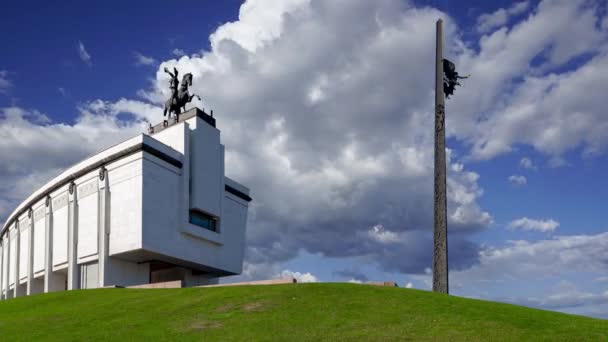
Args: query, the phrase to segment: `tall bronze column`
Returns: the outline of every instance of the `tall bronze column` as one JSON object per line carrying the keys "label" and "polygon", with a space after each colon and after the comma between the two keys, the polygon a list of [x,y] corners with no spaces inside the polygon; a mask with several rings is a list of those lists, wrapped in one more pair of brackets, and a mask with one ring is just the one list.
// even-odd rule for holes
{"label": "tall bronze column", "polygon": [[436,70],[435,123],[434,169],[434,239],[433,262],[433,292],[449,293],[448,286],[447,232],[446,172],[445,139],[445,113],[443,83],[443,67],[442,44],[443,37],[442,26],[442,21],[440,18],[436,24]]}

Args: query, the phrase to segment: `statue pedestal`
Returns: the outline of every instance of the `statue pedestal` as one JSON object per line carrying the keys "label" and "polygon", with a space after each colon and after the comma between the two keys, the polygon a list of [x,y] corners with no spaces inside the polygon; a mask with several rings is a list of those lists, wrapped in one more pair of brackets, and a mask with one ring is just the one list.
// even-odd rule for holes
{"label": "statue pedestal", "polygon": [[213,127],[216,127],[216,123],[215,119],[212,115],[214,111],[211,111],[211,115],[206,113],[205,111],[195,107],[177,115],[165,120],[162,122],[153,126],[151,124],[148,130],[148,134],[152,135],[174,125],[187,120],[194,117],[198,117]]}

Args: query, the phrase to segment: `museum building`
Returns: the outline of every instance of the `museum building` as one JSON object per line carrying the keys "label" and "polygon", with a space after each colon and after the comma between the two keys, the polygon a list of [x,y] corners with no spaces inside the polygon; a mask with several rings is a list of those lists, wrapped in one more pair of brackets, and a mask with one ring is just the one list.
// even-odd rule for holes
{"label": "museum building", "polygon": [[130,286],[179,280],[185,286],[217,284],[220,277],[242,273],[248,205],[251,200],[248,188],[225,176],[224,169],[224,149],[212,114],[194,108],[149,129],[148,134],[141,134],[87,158],[72,166],[34,192],[11,213],[0,233],[0,292],[2,299],[44,292],[112,286]]}

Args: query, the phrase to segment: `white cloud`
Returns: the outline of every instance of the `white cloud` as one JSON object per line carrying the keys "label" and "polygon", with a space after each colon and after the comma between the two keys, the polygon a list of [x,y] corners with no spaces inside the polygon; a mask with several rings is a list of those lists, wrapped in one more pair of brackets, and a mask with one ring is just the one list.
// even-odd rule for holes
{"label": "white cloud", "polygon": [[182,49],[174,48],[176,49],[173,49],[171,53],[175,56],[180,57],[186,55],[185,51]]}
{"label": "white cloud", "polygon": [[12,82],[9,80],[8,75],[8,71],[4,70],[0,70],[0,94],[7,94],[8,90],[13,86]]}
{"label": "white cloud", "polygon": [[554,277],[562,278],[573,272],[585,272],[599,275],[608,273],[608,258],[605,252],[608,247],[608,232],[595,235],[558,236],[551,239],[532,242],[523,240],[510,241],[506,247],[498,248],[488,248],[480,252],[480,259],[478,264],[466,270],[451,272],[449,276],[454,277],[454,282],[461,282],[471,286],[475,283],[514,281],[529,281]]}
{"label": "white cloud", "polygon": [[527,157],[524,157],[520,160],[519,165],[520,167],[526,169],[532,169],[534,170],[538,168],[536,167],[531,159]]}
{"label": "white cloud", "polygon": [[306,283],[319,282],[318,278],[312,274],[308,272],[305,273],[295,272],[288,270],[284,270],[279,273],[280,274],[275,275],[275,278],[288,278],[292,277],[296,279],[298,283]]}
{"label": "white cloud", "polygon": [[568,74],[557,76],[553,75],[542,78],[527,78],[506,109],[484,126],[495,125],[486,138],[481,139],[486,143],[475,150],[481,156],[491,156],[505,150],[507,146],[517,141],[529,144],[542,152],[555,156],[554,160],[558,162],[562,160],[559,155],[580,145],[585,146],[584,153],[591,154],[601,152],[608,141],[608,135],[605,130],[608,125],[608,121],[600,113],[601,91],[592,85],[608,81],[608,73],[602,72],[608,65],[608,55],[602,54],[577,70]]}
{"label": "white cloud", "polygon": [[221,283],[229,283],[250,281],[259,280],[265,280],[275,278],[280,273],[280,269],[277,264],[273,263],[256,263],[258,264],[251,263],[245,260],[243,264],[243,269],[240,275],[233,276],[227,277],[222,277],[220,280]]}
{"label": "white cloud", "polygon": [[516,15],[524,13],[529,7],[529,1],[523,1],[521,2],[515,3],[514,5],[509,8],[509,10],[508,10],[510,15]]}
{"label": "white cloud", "polygon": [[376,225],[367,232],[370,238],[383,244],[399,242],[400,238],[396,233],[387,230],[381,225]]}
{"label": "white cloud", "polygon": [[[581,146],[586,154],[600,153],[608,142],[608,133],[603,127],[608,125],[608,119],[603,113],[603,96],[600,88],[594,85],[606,83],[607,74],[603,71],[608,60],[606,43],[608,32],[598,27],[598,4],[583,0],[542,1],[527,19],[514,23],[512,28],[503,27],[488,35],[481,37],[478,52],[464,47],[454,60],[460,69],[473,75],[448,104],[446,128],[448,132],[469,142],[472,146],[471,156],[476,159],[487,159],[512,151],[515,144],[526,144],[556,160],[564,153]],[[573,70],[567,63],[577,57],[582,57],[583,62]]]}
{"label": "white cloud", "polygon": [[353,278],[349,280],[348,279],[348,283],[361,284],[362,284],[364,283],[360,280],[358,280]]}
{"label": "white cloud", "polygon": [[527,184],[527,180],[525,176],[521,175],[512,175],[508,177],[509,182],[512,184],[517,186],[521,186]]}
{"label": "white cloud", "polygon": [[[422,248],[432,227],[432,189],[433,145],[432,120],[427,114],[432,109],[433,87],[423,66],[434,57],[434,26],[425,24],[445,15],[433,9],[404,7],[399,0],[355,1],[341,4],[325,1],[278,1],[270,2],[248,1],[241,7],[239,20],[220,26],[211,38],[211,49],[200,56],[187,56],[162,62],[157,72],[155,86],[141,94],[160,105],[169,95],[164,67],[177,67],[181,73],[191,72],[194,77],[192,90],[205,99],[198,106],[213,108],[226,146],[226,170],[228,175],[248,185],[255,196],[249,221],[247,261],[253,264],[284,261],[296,256],[299,249],[335,258],[366,254],[380,262],[383,268],[421,272],[428,264],[429,249]],[[477,204],[484,191],[477,184],[479,175],[467,170],[463,162],[455,158],[449,162],[448,189],[448,218],[451,229],[471,232],[488,227],[493,218]],[[463,234],[455,249],[461,267],[476,257],[477,249]],[[456,26],[446,17],[446,36],[454,37]],[[380,223],[384,229],[370,236],[369,228]],[[393,254],[402,254],[406,262],[397,261]],[[315,239],[311,239],[311,227],[315,227]]]}
{"label": "white cloud", "polygon": [[62,87],[58,87],[57,89],[60,94],[65,97],[66,95],[67,97],[68,93],[66,89]]}
{"label": "white cloud", "polygon": [[[608,310],[606,303],[606,293],[598,292],[601,286],[590,286],[592,279],[608,274],[608,258],[605,252],[608,247],[608,233],[591,235],[558,236],[550,239],[537,241],[509,241],[506,246],[498,248],[488,247],[480,253],[479,263],[468,269],[459,271],[450,271],[451,294],[473,296],[485,299],[510,302],[518,304],[581,314],[591,314],[598,317],[606,317]],[[431,280],[431,275],[411,277],[426,282]],[[564,284],[563,279],[569,279],[573,283]],[[586,287],[584,291],[577,290],[576,286]],[[559,284],[553,290],[548,284]]]}
{"label": "white cloud", "polygon": [[412,282],[408,282],[405,286],[405,288],[412,288],[413,286]]}
{"label": "white cloud", "polygon": [[501,8],[490,14],[483,14],[478,17],[477,22],[477,31],[480,33],[485,33],[490,31],[498,27],[502,26],[506,24],[509,18],[520,14],[524,12],[528,9],[529,5],[529,1],[524,1],[513,4],[509,9]]}
{"label": "white cloud", "polygon": [[259,47],[272,40],[278,38],[281,34],[283,22],[300,9],[306,7],[310,6],[310,0],[248,0],[239,8],[239,21],[227,23],[219,27],[210,37],[212,48],[215,50],[222,41],[231,41],[236,43],[243,48],[253,52]]}
{"label": "white cloud", "polygon": [[541,308],[554,310],[583,307],[584,306],[593,306],[605,304],[608,304],[608,291],[601,293],[596,293],[580,291],[575,286],[571,289],[550,294],[543,297],[513,297],[513,296],[498,298],[502,301],[509,302],[515,304]]}
{"label": "white cloud", "polygon": [[78,43],[78,51],[80,59],[86,64],[90,66],[91,64],[92,66],[91,57],[91,56],[87,51],[84,45],[80,40]]}
{"label": "white cloud", "polygon": [[552,219],[540,220],[531,219],[524,217],[513,221],[508,224],[509,228],[514,229],[518,229],[531,231],[548,232],[552,232],[559,227],[560,223]]}
{"label": "white cloud", "polygon": [[[147,117],[159,117],[160,108],[123,99],[113,103],[95,101],[83,104],[79,109],[80,113],[73,124],[54,123],[46,115],[35,110],[28,110],[17,107],[0,108],[0,138],[3,142],[0,146],[0,152],[4,161],[0,165],[0,192],[2,196],[0,203],[0,221],[3,221],[16,206],[33,191],[72,164],[93,153],[145,131]],[[130,121],[119,120],[117,114],[126,112],[133,114],[134,120]]]}
{"label": "white cloud", "polygon": [[[480,208],[477,203],[477,199],[483,195],[483,189],[479,186],[477,182],[480,176],[476,172],[465,171],[463,165],[457,163],[455,167],[451,167],[448,173],[447,186],[448,207],[452,206],[457,208],[448,213],[448,224],[452,228],[450,229],[468,227],[488,227],[493,221],[491,215]],[[448,152],[448,160],[451,160],[450,154]]]}
{"label": "white cloud", "polygon": [[145,65],[147,66],[156,64],[156,60],[154,58],[143,55],[141,53],[137,52],[135,52],[134,55],[136,61],[136,65]]}
{"label": "white cloud", "polygon": [[290,278],[295,278],[300,283],[320,282],[316,276],[309,272],[298,272],[287,269],[280,270],[279,263],[272,262],[266,263],[253,263],[245,261],[243,266],[243,270],[240,275],[229,277],[225,277],[221,279],[221,283],[228,283],[258,280],[260,280]]}

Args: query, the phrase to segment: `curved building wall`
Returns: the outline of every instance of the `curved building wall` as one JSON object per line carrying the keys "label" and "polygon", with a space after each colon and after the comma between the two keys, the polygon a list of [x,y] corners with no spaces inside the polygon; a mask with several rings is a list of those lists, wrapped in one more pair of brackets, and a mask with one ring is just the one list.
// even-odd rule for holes
{"label": "curved building wall", "polygon": [[[143,134],[109,148],[74,165],[37,190],[16,208],[6,222],[0,234],[0,295],[5,298],[41,292],[115,285],[122,286],[137,285],[178,274],[187,286],[217,282],[218,277],[240,273],[242,269],[249,190],[224,176],[224,146],[220,143],[219,132],[207,115],[196,108],[183,114],[179,120],[163,127],[152,136]],[[212,220],[216,229],[210,230],[192,223],[192,212],[204,214]]]}

